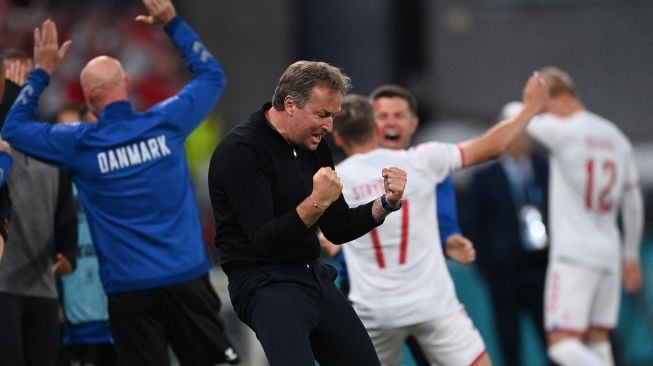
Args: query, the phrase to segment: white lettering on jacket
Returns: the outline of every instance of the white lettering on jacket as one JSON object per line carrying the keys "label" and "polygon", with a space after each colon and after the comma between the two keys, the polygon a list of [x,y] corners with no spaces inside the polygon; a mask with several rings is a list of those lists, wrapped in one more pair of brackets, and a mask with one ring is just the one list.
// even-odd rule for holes
{"label": "white lettering on jacket", "polygon": [[97,153],[97,158],[99,169],[102,174],[144,163],[155,159],[159,159],[172,154],[171,150],[168,148],[165,134],[159,136],[140,141],[127,145]]}

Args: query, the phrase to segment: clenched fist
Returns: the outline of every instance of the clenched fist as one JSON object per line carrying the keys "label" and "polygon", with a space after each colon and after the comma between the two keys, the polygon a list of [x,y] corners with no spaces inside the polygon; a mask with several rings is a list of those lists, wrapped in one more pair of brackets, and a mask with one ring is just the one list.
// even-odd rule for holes
{"label": "clenched fist", "polygon": [[384,184],[386,199],[391,206],[396,207],[400,204],[404,191],[407,178],[406,172],[398,168],[394,167],[390,167],[382,169],[382,175],[384,179]]}
{"label": "clenched fist", "polygon": [[333,203],[341,194],[343,186],[335,171],[329,167],[322,167],[317,171],[313,177],[313,190],[310,196],[312,203],[317,207],[321,209],[325,209]]}

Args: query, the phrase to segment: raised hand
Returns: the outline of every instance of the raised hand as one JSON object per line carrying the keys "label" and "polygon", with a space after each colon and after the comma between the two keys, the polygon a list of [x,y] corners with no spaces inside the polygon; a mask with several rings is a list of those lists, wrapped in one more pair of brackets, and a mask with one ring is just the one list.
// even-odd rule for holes
{"label": "raised hand", "polygon": [[394,167],[391,167],[382,169],[382,175],[384,179],[384,187],[386,194],[386,199],[391,206],[396,207],[399,205],[403,195],[407,178],[406,172],[398,168]]}
{"label": "raised hand", "polygon": [[314,205],[318,208],[325,209],[339,197],[342,192],[342,184],[335,171],[329,167],[323,167],[318,170],[313,177],[313,191],[309,197]]}
{"label": "raised hand", "polygon": [[148,11],[149,15],[138,15],[135,20],[142,23],[150,25],[165,25],[173,19],[176,15],[176,11],[171,1],[169,0],[143,0],[143,3]]}
{"label": "raised hand", "polygon": [[29,64],[24,62],[20,60],[12,60],[9,64],[5,70],[5,78],[10,80],[19,86],[23,86],[31,69]]}
{"label": "raised hand", "polygon": [[538,72],[534,72],[532,76],[528,80],[524,88],[522,97],[525,109],[526,108],[533,111],[538,112],[545,106],[549,98],[549,89],[540,76]]}
{"label": "raised hand", "polygon": [[34,28],[34,62],[36,68],[41,68],[49,74],[53,72],[63,57],[64,57],[71,45],[71,40],[64,42],[60,47],[59,44],[56,25],[52,20],[48,19],[42,24],[41,28]]}

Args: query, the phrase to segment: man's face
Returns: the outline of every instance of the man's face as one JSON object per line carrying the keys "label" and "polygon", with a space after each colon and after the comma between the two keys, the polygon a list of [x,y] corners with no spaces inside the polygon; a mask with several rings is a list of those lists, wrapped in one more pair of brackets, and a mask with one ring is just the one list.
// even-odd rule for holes
{"label": "man's face", "polygon": [[404,149],[409,147],[411,139],[416,130],[418,122],[417,118],[411,111],[408,102],[404,99],[400,97],[382,97],[374,100],[373,103],[374,116],[376,125],[376,133],[381,147],[392,149]]}
{"label": "man's face", "polygon": [[334,116],[340,109],[342,97],[340,93],[333,91],[327,87],[318,85],[313,88],[308,102],[301,108],[295,104],[287,105],[286,108],[290,115],[290,119],[287,125],[287,138],[290,143],[311,150],[315,150],[325,134],[332,131],[333,127],[333,120]]}

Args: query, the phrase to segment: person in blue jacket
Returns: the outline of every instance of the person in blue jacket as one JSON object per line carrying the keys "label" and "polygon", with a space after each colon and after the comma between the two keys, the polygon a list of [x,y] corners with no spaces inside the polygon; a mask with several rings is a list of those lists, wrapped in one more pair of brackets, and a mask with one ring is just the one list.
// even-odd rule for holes
{"label": "person in blue jacket", "polygon": [[149,15],[139,15],[136,20],[147,24],[162,26],[182,55],[194,78],[177,94],[143,112],[134,111],[127,97],[129,81],[117,59],[101,55],[88,62],[79,76],[88,109],[98,117],[97,123],[53,124],[33,121],[39,97],[48,84],[50,76],[71,45],[69,40],[59,46],[55,22],[47,20],[34,31],[34,68],[9,114],[1,133],[19,151],[72,171],[79,198],[84,207],[100,266],[100,275],[109,303],[109,319],[120,363],[131,365],[168,365],[168,345],[172,348],[182,365],[206,365],[224,362],[237,363],[239,359],[227,337],[218,314],[221,304],[208,279],[210,262],[202,240],[198,209],[193,194],[184,148],[185,138],[213,108],[225,86],[224,72],[190,27],[178,16],[170,0],[143,0]]}

